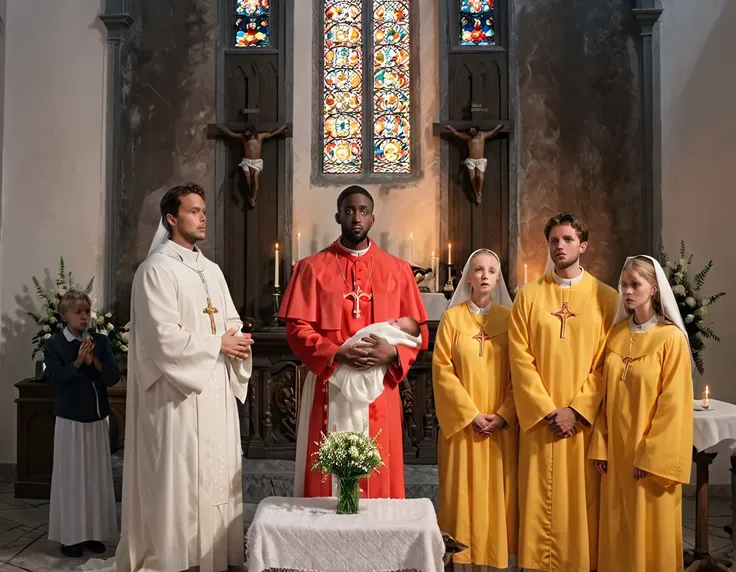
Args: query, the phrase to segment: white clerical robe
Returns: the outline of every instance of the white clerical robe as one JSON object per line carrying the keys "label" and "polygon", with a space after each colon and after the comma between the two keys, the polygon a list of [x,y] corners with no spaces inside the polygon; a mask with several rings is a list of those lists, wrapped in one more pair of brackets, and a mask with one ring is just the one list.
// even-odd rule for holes
{"label": "white clerical robe", "polygon": [[[190,251],[169,241],[157,247],[136,271],[132,292],[123,488],[122,533],[115,559],[115,572],[179,572],[198,565],[200,572],[214,572],[244,565],[244,541],[242,511],[242,454],[236,398],[245,401],[253,361],[229,358],[220,353],[221,336],[230,329],[243,327],[220,268],[196,250]],[[202,270],[213,306],[218,310],[213,315],[216,333],[212,333],[205,286],[195,268]]]}

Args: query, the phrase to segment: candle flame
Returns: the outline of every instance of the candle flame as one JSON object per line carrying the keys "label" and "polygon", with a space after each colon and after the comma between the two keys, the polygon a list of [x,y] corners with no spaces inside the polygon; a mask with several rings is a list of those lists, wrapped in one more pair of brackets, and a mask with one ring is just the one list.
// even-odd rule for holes
{"label": "candle flame", "polygon": [[705,389],[706,398],[709,394],[709,390],[708,386],[706,386],[706,391]]}
{"label": "candle flame", "polygon": [[299,231],[298,236],[298,238],[301,238],[301,234]]}
{"label": "candle flame", "polygon": [[275,243],[275,249],[278,250],[279,248],[279,243],[277,243],[279,242]]}
{"label": "candle flame", "polygon": [[432,251],[431,256],[433,259],[435,256],[435,251]]}

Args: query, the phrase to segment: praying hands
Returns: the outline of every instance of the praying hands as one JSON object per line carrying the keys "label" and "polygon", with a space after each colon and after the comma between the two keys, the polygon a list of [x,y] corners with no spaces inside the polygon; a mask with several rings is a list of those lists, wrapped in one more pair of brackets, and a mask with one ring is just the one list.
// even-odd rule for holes
{"label": "praying hands", "polygon": [[473,431],[482,437],[489,437],[495,432],[503,429],[508,425],[504,418],[495,414],[487,414],[479,413],[473,420],[471,424]]}

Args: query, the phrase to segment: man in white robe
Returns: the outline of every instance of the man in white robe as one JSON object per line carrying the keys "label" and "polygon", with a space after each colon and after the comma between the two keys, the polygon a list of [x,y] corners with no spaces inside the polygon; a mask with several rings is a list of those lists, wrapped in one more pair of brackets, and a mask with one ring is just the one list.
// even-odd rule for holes
{"label": "man in white robe", "polygon": [[[122,532],[113,570],[117,572],[182,572],[198,565],[200,572],[218,572],[232,567],[240,571],[244,563],[244,540],[242,510],[242,454],[236,398],[245,402],[252,365],[249,336],[240,335],[242,325],[220,268],[203,256],[193,243],[205,237],[205,193],[197,184],[172,188],[161,201],[162,223],[147,258],[137,270],[133,283],[127,389],[126,431],[123,482]],[[172,236],[168,240],[166,225]]]}

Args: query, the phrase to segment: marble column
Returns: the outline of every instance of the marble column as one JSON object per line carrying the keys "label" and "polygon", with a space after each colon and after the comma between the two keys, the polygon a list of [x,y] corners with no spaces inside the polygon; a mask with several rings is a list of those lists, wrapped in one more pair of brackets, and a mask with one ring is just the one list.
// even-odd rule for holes
{"label": "marble column", "polygon": [[636,47],[639,32],[629,0],[597,0],[581,3],[564,0],[515,0],[516,51],[519,73],[517,98],[519,123],[518,188],[518,219],[519,247],[517,265],[529,264],[530,281],[543,271],[546,259],[546,243],[543,232],[546,219],[561,211],[572,211],[584,218],[591,230],[589,249],[583,259],[584,266],[611,285],[616,282],[621,265],[628,254],[645,250],[649,242],[646,229],[647,203],[642,191],[642,119],[639,70]]}

